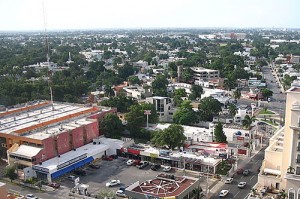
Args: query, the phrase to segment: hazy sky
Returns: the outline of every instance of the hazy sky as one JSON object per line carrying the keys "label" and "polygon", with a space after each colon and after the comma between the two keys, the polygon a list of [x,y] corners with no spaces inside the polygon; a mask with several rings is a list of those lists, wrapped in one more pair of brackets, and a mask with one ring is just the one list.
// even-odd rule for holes
{"label": "hazy sky", "polygon": [[[50,30],[64,29],[96,29],[119,28],[155,28],[190,27],[194,28],[209,27],[275,27],[300,28],[300,0],[0,0],[0,31],[11,30],[44,30],[44,12],[45,14],[47,23],[46,27]],[[45,13],[43,10],[44,3]]]}

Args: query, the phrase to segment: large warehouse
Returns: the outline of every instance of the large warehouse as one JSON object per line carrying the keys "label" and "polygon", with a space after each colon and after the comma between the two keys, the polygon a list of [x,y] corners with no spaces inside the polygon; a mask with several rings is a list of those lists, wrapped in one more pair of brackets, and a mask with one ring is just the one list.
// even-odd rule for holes
{"label": "large warehouse", "polygon": [[109,113],[116,113],[116,109],[113,109],[105,107],[89,106],[79,104],[59,103],[54,103],[47,101],[37,101],[19,105],[0,113],[0,141],[2,149],[5,151],[7,150],[8,160],[10,164],[17,164],[19,169],[21,169],[39,164],[53,158],[58,157],[70,151],[76,151],[76,149],[93,142],[93,139],[99,137],[100,133],[98,125],[98,119]]}

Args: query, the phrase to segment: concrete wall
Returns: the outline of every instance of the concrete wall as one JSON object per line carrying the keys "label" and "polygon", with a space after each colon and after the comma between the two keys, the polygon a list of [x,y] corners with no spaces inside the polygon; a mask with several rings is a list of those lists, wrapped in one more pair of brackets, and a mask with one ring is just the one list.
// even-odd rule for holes
{"label": "concrete wall", "polygon": [[93,141],[93,139],[99,136],[99,129],[98,122],[96,121],[92,123],[85,126],[84,127],[84,133],[86,133],[86,138],[87,143],[89,143]]}
{"label": "concrete wall", "polygon": [[27,167],[23,169],[24,175],[24,180],[25,180],[35,177],[36,179],[37,175],[36,177],[36,172],[31,168],[33,167]]}
{"label": "concrete wall", "polygon": [[45,156],[45,160],[51,159],[52,158],[56,156],[55,142],[53,138],[51,137],[48,138],[43,140],[43,146],[44,148],[39,155],[38,158],[41,158],[42,157],[41,154],[44,154]]}

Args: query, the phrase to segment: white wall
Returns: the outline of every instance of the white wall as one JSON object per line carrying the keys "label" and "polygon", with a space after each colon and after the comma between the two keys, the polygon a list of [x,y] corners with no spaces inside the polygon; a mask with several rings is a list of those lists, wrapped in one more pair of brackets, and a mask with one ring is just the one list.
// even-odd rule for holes
{"label": "white wall", "polygon": [[27,167],[23,169],[24,175],[24,180],[26,180],[30,178],[34,178],[32,177],[36,178],[37,176],[36,177],[36,172],[31,168],[33,167]]}

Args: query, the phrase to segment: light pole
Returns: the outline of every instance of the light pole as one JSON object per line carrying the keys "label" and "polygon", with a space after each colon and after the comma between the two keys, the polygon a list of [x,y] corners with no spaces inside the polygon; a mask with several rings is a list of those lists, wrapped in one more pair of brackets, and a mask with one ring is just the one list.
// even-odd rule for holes
{"label": "light pole", "polygon": [[207,199],[209,199],[209,191],[208,182],[208,178],[209,174],[208,176],[209,172],[209,167],[207,164],[206,175],[206,195]]}
{"label": "light pole", "polygon": [[18,182],[20,185],[20,180],[19,175],[18,166],[17,157],[15,157],[15,162],[14,163],[16,167],[17,176]]}

